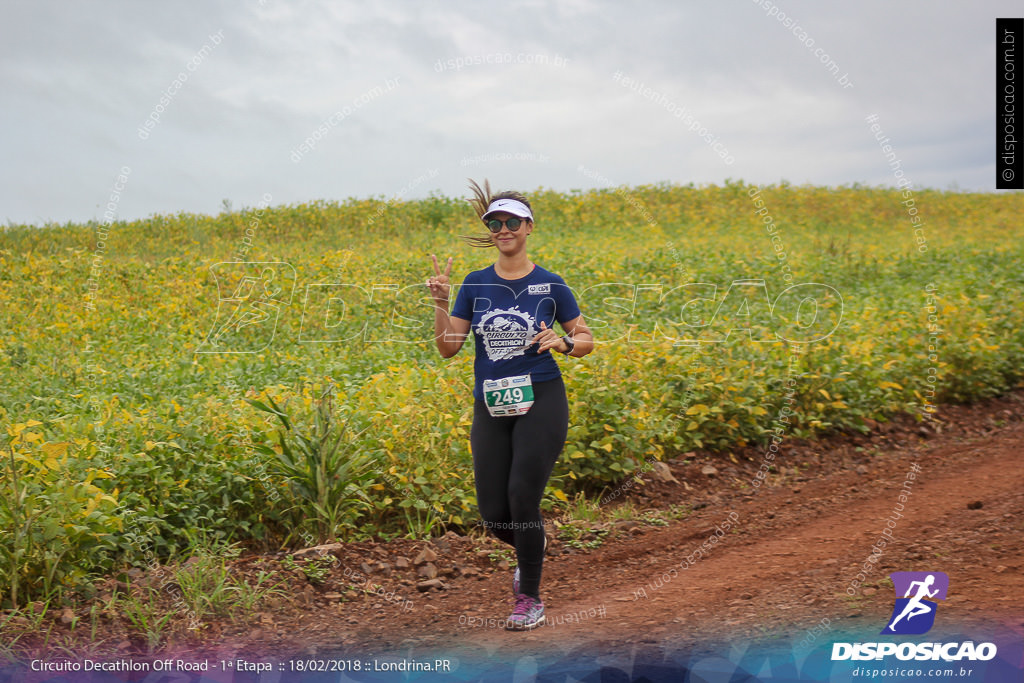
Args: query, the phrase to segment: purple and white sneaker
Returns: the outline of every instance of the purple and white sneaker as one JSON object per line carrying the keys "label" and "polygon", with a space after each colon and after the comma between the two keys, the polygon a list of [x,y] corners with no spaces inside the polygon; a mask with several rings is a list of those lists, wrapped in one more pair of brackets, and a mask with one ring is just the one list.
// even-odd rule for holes
{"label": "purple and white sneaker", "polygon": [[532,629],[544,623],[545,619],[543,602],[524,594],[517,594],[515,598],[515,608],[507,621],[506,630],[527,630]]}

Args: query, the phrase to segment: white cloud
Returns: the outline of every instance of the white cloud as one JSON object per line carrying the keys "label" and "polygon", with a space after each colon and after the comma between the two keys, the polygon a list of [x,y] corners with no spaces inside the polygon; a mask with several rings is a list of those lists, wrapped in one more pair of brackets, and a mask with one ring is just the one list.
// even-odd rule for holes
{"label": "white cloud", "polygon": [[[7,150],[0,165],[0,218],[20,223],[95,219],[119,167],[134,169],[118,209],[124,218],[176,211],[216,212],[223,198],[251,206],[268,190],[277,202],[392,195],[429,168],[441,169],[438,177],[413,189],[411,197],[437,190],[463,195],[466,175],[489,177],[496,185],[564,189],[594,185],[575,169],[582,163],[621,183],[675,182],[720,183],[729,177],[753,182],[890,183],[891,175],[863,118],[875,112],[916,185],[988,190],[993,184],[994,125],[991,100],[994,18],[1019,13],[1013,2],[941,7],[928,2],[833,4],[790,2],[782,8],[855,84],[844,90],[799,37],[753,2],[527,2],[486,5],[466,0],[421,3],[287,2],[61,3],[53,1],[10,4],[0,31],[0,84],[6,100],[0,115]],[[646,83],[697,117],[737,159],[730,167],[666,108],[622,87],[611,78],[616,70]],[[296,164],[288,155],[325,120],[376,86],[397,77],[401,86],[364,104],[332,129]],[[141,141],[136,132],[179,72],[189,76],[167,105],[150,137]],[[504,54],[532,59],[530,64],[479,64],[438,70],[437,64]],[[192,72],[185,66],[219,29],[225,37]],[[493,159],[501,153],[533,154],[534,161]],[[468,168],[463,158],[493,158]]]}

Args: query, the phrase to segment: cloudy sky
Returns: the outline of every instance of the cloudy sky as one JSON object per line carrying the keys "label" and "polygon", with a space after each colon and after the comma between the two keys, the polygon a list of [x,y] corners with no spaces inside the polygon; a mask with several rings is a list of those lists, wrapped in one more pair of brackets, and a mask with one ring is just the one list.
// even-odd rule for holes
{"label": "cloudy sky", "polygon": [[994,187],[995,17],[1021,15],[1019,1],[974,3],[892,2],[829,3],[789,0],[676,1],[628,3],[592,0],[486,2],[461,0],[358,3],[328,0],[54,2],[3,0],[0,27],[0,136],[0,222],[37,223],[100,219],[120,169],[129,171],[116,205],[119,218],[178,212],[218,213],[225,198],[237,209],[270,198],[272,204],[353,197],[423,197],[434,191],[465,197],[466,177],[489,178],[497,187],[570,189],[663,182],[720,184],[728,178],[756,183],[895,184],[894,176],[865,118],[873,113],[915,188],[990,190]]}

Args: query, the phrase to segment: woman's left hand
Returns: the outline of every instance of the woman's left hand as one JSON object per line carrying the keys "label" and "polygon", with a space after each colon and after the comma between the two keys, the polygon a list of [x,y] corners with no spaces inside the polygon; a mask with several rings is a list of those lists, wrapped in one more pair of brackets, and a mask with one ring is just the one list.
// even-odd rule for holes
{"label": "woman's left hand", "polygon": [[533,343],[540,343],[537,353],[541,353],[546,350],[554,348],[557,351],[564,353],[569,347],[566,343],[552,328],[547,328],[545,322],[541,321],[541,332],[536,335],[533,339]]}

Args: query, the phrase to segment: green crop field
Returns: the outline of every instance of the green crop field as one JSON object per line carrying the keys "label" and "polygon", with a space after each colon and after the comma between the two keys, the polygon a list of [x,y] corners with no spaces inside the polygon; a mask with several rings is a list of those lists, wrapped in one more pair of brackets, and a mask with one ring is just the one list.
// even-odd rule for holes
{"label": "green crop field", "polygon": [[[87,225],[7,226],[0,235],[0,294],[6,327],[0,342],[0,417],[6,437],[0,469],[0,601],[6,606],[84,585],[101,573],[173,554],[201,537],[233,540],[255,549],[471,528],[477,521],[468,438],[471,414],[472,344],[451,360],[441,359],[431,339],[433,315],[422,284],[432,272],[430,254],[454,257],[452,281],[493,262],[496,253],[467,246],[458,236],[480,231],[474,214],[462,199],[435,197],[417,201],[353,200]],[[566,278],[595,331],[597,351],[582,359],[560,357],[572,410],[568,442],[545,495],[545,508],[559,507],[577,495],[599,496],[650,461],[700,448],[724,454],[737,447],[855,427],[902,411],[929,420],[937,406],[995,395],[1019,385],[1024,374],[1024,195],[917,191],[909,198],[895,189],[752,186],[731,182],[722,187],[656,186],[564,193],[540,190],[529,194],[538,220],[529,247],[531,259]]]}

